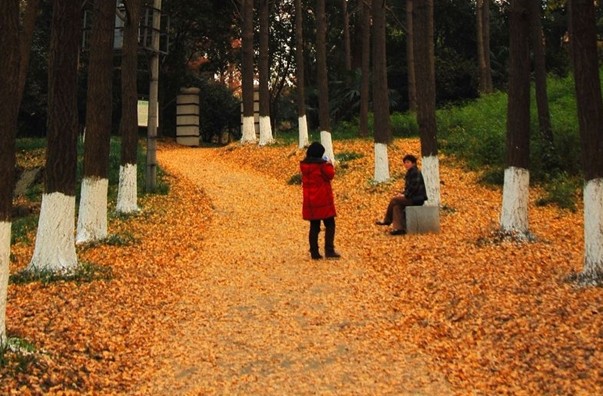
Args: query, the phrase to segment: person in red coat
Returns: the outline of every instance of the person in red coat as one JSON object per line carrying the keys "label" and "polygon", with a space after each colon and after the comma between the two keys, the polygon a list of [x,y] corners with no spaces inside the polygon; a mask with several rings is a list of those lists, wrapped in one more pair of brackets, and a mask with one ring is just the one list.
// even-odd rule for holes
{"label": "person in red coat", "polygon": [[335,171],[331,160],[323,156],[326,150],[319,142],[313,142],[307,149],[306,156],[300,163],[300,168],[302,180],[303,200],[302,210],[303,220],[310,220],[309,239],[311,258],[315,260],[323,258],[319,253],[318,240],[321,220],[325,226],[325,258],[340,258],[334,247],[335,227],[335,219],[336,213],[331,182],[335,175]]}

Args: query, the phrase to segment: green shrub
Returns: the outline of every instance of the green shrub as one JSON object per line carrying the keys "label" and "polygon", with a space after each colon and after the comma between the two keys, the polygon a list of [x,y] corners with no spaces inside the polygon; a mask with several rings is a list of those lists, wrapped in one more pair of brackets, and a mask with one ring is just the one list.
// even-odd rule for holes
{"label": "green shrub", "polygon": [[398,137],[411,137],[418,136],[419,131],[418,125],[416,119],[416,115],[411,113],[402,113],[396,112],[391,115],[390,120],[392,131],[392,135]]}
{"label": "green shrub", "polygon": [[579,188],[578,182],[575,178],[571,178],[565,173],[559,173],[549,182],[544,185],[546,193],[544,197],[539,198],[536,202],[537,205],[542,206],[552,204],[554,204],[561,208],[570,210],[570,211],[575,212],[577,208],[576,205],[577,192]]}
{"label": "green shrub", "polygon": [[292,185],[301,185],[302,180],[300,172],[291,176],[288,181],[287,184]]}

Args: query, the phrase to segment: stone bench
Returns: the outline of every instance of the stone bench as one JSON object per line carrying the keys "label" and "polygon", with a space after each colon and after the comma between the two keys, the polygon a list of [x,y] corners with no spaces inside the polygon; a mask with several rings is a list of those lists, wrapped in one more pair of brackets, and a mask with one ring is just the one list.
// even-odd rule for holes
{"label": "stone bench", "polygon": [[433,233],[440,233],[439,206],[409,206],[405,208],[406,220],[406,229],[408,234]]}

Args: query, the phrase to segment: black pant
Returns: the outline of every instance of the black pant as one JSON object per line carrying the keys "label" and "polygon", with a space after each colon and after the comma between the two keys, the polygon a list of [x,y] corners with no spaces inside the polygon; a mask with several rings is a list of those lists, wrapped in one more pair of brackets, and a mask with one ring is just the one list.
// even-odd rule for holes
{"label": "black pant", "polygon": [[325,226],[325,252],[330,253],[334,252],[335,221],[335,217],[330,217],[330,218],[314,220],[310,220],[309,241],[310,247],[310,251],[313,252],[318,253],[318,237],[320,230],[320,225],[322,220]]}

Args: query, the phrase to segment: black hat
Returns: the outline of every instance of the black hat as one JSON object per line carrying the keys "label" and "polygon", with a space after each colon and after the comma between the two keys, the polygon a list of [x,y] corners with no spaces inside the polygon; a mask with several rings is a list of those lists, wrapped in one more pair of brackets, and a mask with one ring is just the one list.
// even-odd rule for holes
{"label": "black hat", "polygon": [[312,142],[314,143],[311,143],[307,150],[306,157],[311,158],[322,158],[323,155],[325,151],[325,149],[321,144],[317,142]]}

